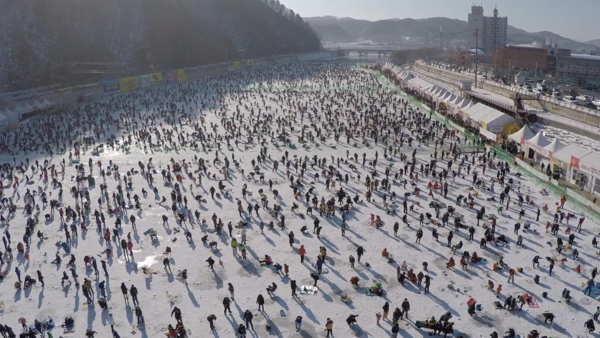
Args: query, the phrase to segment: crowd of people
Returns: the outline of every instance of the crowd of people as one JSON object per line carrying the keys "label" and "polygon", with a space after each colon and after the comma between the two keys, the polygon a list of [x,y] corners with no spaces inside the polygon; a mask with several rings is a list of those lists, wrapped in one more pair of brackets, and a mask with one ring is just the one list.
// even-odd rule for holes
{"label": "crowd of people", "polygon": [[[0,144],[5,161],[1,168],[1,215],[4,249],[0,254],[2,289],[17,288],[15,300],[3,299],[4,313],[0,334],[13,338],[20,323],[23,337],[44,333],[56,336],[55,325],[66,333],[120,337],[129,323],[144,336],[184,337],[199,329],[224,330],[245,338],[249,331],[279,333],[287,326],[314,334],[322,330],[327,337],[334,335],[335,311],[324,312],[319,309],[339,296],[349,330],[364,330],[375,336],[383,335],[360,327],[373,323],[395,338],[401,330],[430,329],[433,334],[452,335],[456,330],[470,334],[481,331],[466,321],[460,323],[450,320],[462,313],[477,316],[479,302],[471,301],[463,309],[447,305],[462,282],[475,286],[474,279],[485,279],[494,299],[504,297],[510,310],[518,311],[513,301],[542,302],[553,290],[504,295],[499,279],[508,277],[507,284],[535,277],[522,271],[518,251],[538,249],[522,241],[555,236],[556,249],[548,259],[550,269],[577,250],[583,252],[583,215],[568,217],[564,200],[556,209],[540,212],[541,202],[535,200],[527,182],[515,175],[510,163],[498,161],[492,152],[462,153],[465,138],[387,87],[370,69],[363,69],[349,62],[282,65],[211,77],[113,96],[57,115],[31,121],[1,135]],[[31,313],[21,297],[21,289],[27,299],[35,289],[40,289],[39,314]],[[169,310],[157,306],[156,282],[164,289]],[[86,299],[88,316],[79,315],[79,290]],[[120,285],[123,303],[111,296],[111,283]],[[276,308],[290,323],[269,317],[268,308]],[[225,321],[216,316],[214,304],[223,304]],[[96,303],[102,313],[102,325],[94,320]],[[444,312],[424,305],[427,301],[443,305]],[[577,229],[567,223],[573,217],[581,219]],[[469,275],[455,269],[454,256]],[[289,284],[289,298],[277,285]],[[374,313],[357,315],[354,307]],[[588,285],[590,295],[595,287],[592,276]],[[255,317],[266,325],[254,328]],[[201,305],[193,294],[202,291]],[[231,305],[237,307],[239,318],[232,314]],[[506,231],[508,222],[514,223],[514,231]],[[327,313],[320,321],[313,312]],[[440,236],[446,237],[445,245],[437,244]],[[169,312],[176,322],[166,323]],[[401,320],[412,325],[404,329]],[[443,312],[436,320],[434,311]],[[309,298],[316,293],[324,298]]]}

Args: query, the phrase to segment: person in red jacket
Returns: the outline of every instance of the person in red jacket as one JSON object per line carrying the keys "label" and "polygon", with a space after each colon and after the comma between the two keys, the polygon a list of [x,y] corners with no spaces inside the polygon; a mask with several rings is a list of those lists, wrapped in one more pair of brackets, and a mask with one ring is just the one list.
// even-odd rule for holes
{"label": "person in red jacket", "polygon": [[301,258],[301,263],[303,263],[305,254],[306,254],[306,249],[305,251],[304,245],[301,245],[298,252]]}

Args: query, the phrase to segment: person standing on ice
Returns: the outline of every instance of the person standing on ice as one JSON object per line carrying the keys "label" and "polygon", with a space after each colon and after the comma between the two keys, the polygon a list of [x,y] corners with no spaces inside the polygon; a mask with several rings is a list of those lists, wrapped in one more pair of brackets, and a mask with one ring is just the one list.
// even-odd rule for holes
{"label": "person standing on ice", "polygon": [[259,294],[257,298],[256,304],[257,302],[258,306],[258,311],[261,311],[261,307],[263,312],[264,310],[264,305],[265,301],[263,296],[261,295],[263,294]]}
{"label": "person standing on ice", "polygon": [[408,313],[410,309],[410,304],[406,298],[405,298],[401,305],[403,311],[400,318],[402,319],[403,315],[406,315],[406,318],[409,319],[408,314]]}
{"label": "person standing on ice", "polygon": [[331,333],[331,336],[333,336],[332,330],[333,328],[333,321],[329,318],[327,318],[326,325],[326,337],[329,337]]}
{"label": "person standing on ice", "polygon": [[228,290],[230,293],[231,300],[235,301],[234,296],[234,288],[232,284],[233,283],[228,283]]}
{"label": "person standing on ice", "polygon": [[224,315],[228,314],[227,313],[228,310],[230,314],[232,313],[230,309],[231,300],[227,297],[224,297],[223,301],[224,311]]}
{"label": "person standing on ice", "polygon": [[248,310],[246,310],[242,319],[244,319],[246,324],[246,326],[249,330],[251,327],[254,332],[253,322],[252,324],[253,314]]}
{"label": "person standing on ice", "polygon": [[128,290],[124,282],[123,281],[120,287],[125,300],[126,304],[129,304],[128,294]]}
{"label": "person standing on ice", "polygon": [[297,297],[296,293],[297,287],[296,281],[295,280],[291,280],[290,282],[290,286],[292,293],[292,297],[295,298]]}
{"label": "person standing on ice", "polygon": [[301,259],[301,263],[303,263],[305,254],[306,254],[306,251],[304,245],[301,245],[298,251],[299,254]]}
{"label": "person standing on ice", "polygon": [[231,246],[233,251],[234,256],[238,256],[237,247],[238,247],[238,243],[236,239],[237,238],[232,238],[231,242]]}
{"label": "person standing on ice", "polygon": [[356,249],[356,253],[358,257],[358,259],[357,259],[360,264],[361,257],[365,254],[363,253],[367,250],[363,250],[365,249],[361,246],[360,246]]}
{"label": "person standing on ice", "polygon": [[171,313],[171,318],[174,315],[177,322],[183,324],[182,321],[182,313],[180,309],[176,306],[175,305]]}
{"label": "person standing on ice", "polygon": [[209,268],[210,267],[212,271],[214,271],[214,267],[213,267],[215,262],[213,258],[211,257],[210,257],[205,261],[209,264]]}
{"label": "person standing on ice", "polygon": [[295,320],[295,325],[296,331],[299,331],[301,327],[303,317],[301,316],[297,316]]}

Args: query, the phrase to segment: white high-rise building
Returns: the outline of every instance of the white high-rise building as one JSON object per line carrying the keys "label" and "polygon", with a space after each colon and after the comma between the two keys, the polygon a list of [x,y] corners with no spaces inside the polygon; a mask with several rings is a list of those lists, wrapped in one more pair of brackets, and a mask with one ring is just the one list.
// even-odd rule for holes
{"label": "white high-rise building", "polygon": [[[487,52],[491,52],[495,49],[506,47],[507,36],[508,18],[498,16],[498,11],[496,7],[494,10],[494,15],[491,17],[485,17],[483,7],[475,5],[471,7],[472,11],[468,15],[468,26],[471,31],[468,41],[468,47],[473,50],[478,45],[479,48]],[[474,29],[478,29],[479,40],[477,44],[476,42]]]}
{"label": "white high-rise building", "polygon": [[473,49],[477,47],[475,32],[476,29],[479,29],[479,38],[478,45],[481,49],[483,45],[483,34],[482,34],[485,21],[484,10],[482,6],[473,5],[471,8],[471,13],[468,14],[468,30],[469,28],[468,47],[469,49]]}

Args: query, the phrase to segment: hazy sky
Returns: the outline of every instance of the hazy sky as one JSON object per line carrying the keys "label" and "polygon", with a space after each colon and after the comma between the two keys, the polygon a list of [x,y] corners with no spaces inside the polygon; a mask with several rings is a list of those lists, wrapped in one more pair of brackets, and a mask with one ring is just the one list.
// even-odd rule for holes
{"label": "hazy sky", "polygon": [[298,13],[303,17],[324,16],[350,17],[359,19],[376,20],[395,18],[415,18],[445,17],[466,20],[472,4],[483,5],[485,16],[491,16],[496,5],[501,16],[508,16],[509,25],[531,32],[546,30],[579,41],[586,41],[594,39],[600,39],[600,21],[598,17],[600,10],[600,0],[572,0],[568,1],[560,0],[480,0],[476,2],[467,0],[319,0],[279,0],[282,4]]}

